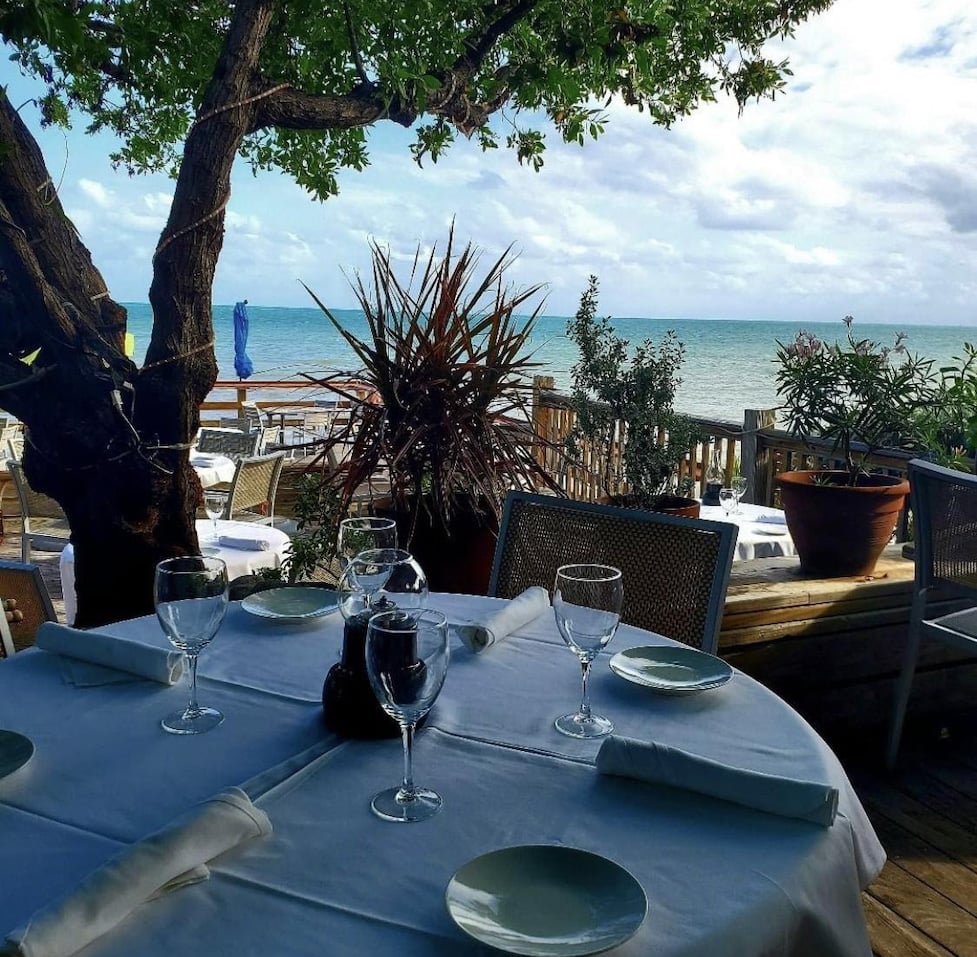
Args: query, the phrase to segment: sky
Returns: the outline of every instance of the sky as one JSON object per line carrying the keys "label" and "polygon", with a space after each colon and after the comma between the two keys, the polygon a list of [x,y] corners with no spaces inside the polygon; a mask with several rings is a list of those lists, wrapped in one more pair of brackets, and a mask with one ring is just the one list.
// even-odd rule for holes
{"label": "sky", "polygon": [[[411,135],[388,123],[373,131],[369,169],[342,173],[339,196],[317,203],[283,175],[236,166],[213,298],[216,304],[247,298],[254,305],[310,306],[302,281],[332,308],[356,307],[348,278],[369,267],[369,242],[378,241],[408,266],[417,245],[442,244],[454,218],[457,238],[482,248],[486,262],[511,244],[518,256],[508,276],[515,285],[546,284],[546,314],[573,314],[591,273],[600,278],[600,313],[623,316],[829,321],[851,313],[861,322],[977,324],[977,5],[970,0],[838,0],[828,11],[799,25],[792,41],[770,43],[768,55],[789,58],[793,74],[783,95],[738,110],[731,100],[706,105],[668,131],[653,126],[647,115],[612,104],[606,134],[584,146],[566,146],[551,132],[541,173],[522,167],[505,148],[486,153],[461,139],[439,163],[416,167],[408,152]],[[111,139],[85,135],[83,122],[70,131],[40,131],[29,103],[22,114],[38,137],[61,198],[117,301],[147,302],[153,251],[165,220],[174,185],[164,176],[131,177],[110,167]],[[35,90],[4,57],[0,75],[18,106]]]}

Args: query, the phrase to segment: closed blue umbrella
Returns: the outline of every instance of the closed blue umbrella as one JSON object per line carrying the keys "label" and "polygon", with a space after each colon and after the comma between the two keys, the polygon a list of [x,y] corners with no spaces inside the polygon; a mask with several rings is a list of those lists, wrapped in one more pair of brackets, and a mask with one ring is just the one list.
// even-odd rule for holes
{"label": "closed blue umbrella", "polygon": [[236,374],[242,379],[250,377],[254,370],[252,360],[248,357],[246,350],[249,328],[249,323],[246,308],[248,300],[235,303],[233,314],[234,338],[234,365]]}

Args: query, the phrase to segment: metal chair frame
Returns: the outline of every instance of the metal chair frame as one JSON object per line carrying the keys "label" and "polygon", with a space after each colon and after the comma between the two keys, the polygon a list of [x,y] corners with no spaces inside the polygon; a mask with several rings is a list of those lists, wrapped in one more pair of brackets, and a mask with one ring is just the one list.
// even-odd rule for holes
{"label": "metal chair frame", "polygon": [[[23,472],[23,467],[19,461],[7,460],[7,467],[16,491],[21,512],[22,526],[21,556],[24,563],[30,563],[32,548],[50,552],[60,552],[70,541],[70,528],[61,506],[53,499],[31,488]],[[34,522],[54,521],[54,526],[47,529],[40,525],[32,527]]]}
{"label": "metal chair frame", "polygon": [[[623,574],[625,594],[622,621],[715,654],[738,530],[734,524],[682,517],[642,510],[611,507],[522,491],[511,491],[505,501],[489,587],[489,595],[511,598],[533,584],[551,589],[558,566],[590,561],[619,567]],[[553,534],[544,541],[536,537],[520,542],[519,534],[524,524],[541,515],[549,519]],[[686,547],[687,554],[667,554],[677,547]]]}
{"label": "metal chair frame", "polygon": [[896,762],[921,644],[923,637],[938,639],[954,647],[977,654],[977,606],[934,617],[927,617],[927,604],[935,597],[977,600],[977,476],[946,468],[915,458],[909,462],[910,500],[914,526],[915,576],[907,643],[899,677],[896,684],[885,763],[891,770]]}
{"label": "metal chair frame", "polygon": [[0,611],[0,659],[8,658],[12,656],[15,652],[13,641],[8,623],[5,614]]}

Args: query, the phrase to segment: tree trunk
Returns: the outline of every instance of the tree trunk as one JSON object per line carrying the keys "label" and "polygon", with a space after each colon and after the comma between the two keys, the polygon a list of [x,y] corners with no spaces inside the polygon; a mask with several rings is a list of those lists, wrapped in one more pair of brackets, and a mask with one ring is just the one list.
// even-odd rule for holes
{"label": "tree trunk", "polygon": [[[60,205],[36,143],[5,96],[0,94],[0,367],[0,405],[23,421],[28,431],[23,467],[32,486],[58,500],[68,517],[74,549],[78,626],[87,627],[153,612],[154,565],[164,557],[199,553],[194,521],[202,490],[188,459],[188,447],[199,425],[199,408],[216,379],[211,304],[213,277],[223,238],[224,208],[230,195],[230,167],[255,106],[246,102],[257,76],[257,61],[271,18],[269,0],[242,0],[235,7],[222,52],[188,139],[168,222],[156,252],[150,299],[155,323],[144,367],[139,371],[122,353],[126,312],[109,297],[104,282]],[[41,350],[31,366],[21,360],[37,348]]]}

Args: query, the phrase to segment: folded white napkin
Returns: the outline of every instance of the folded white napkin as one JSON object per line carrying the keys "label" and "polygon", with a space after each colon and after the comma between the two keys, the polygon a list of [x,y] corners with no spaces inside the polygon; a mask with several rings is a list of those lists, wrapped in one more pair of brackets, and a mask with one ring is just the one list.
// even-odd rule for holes
{"label": "folded white napkin", "polygon": [[223,547],[241,550],[260,551],[272,551],[273,545],[270,539],[258,536],[236,535],[221,535],[218,539],[218,544]]}
{"label": "folded white napkin", "polygon": [[483,622],[472,621],[458,625],[456,630],[466,646],[475,653],[479,653],[537,618],[542,612],[550,607],[548,591],[540,586],[532,586],[513,599],[503,605]]}
{"label": "folded white napkin", "polygon": [[210,876],[204,864],[246,840],[271,833],[269,818],[239,788],[232,788],[195,807],[167,826],[124,850],[86,878],[72,891],[36,912],[25,925],[10,933],[0,953],[28,957],[67,957],[109,931],[141,904],[170,891]]}
{"label": "folded white napkin", "polygon": [[827,827],[833,823],[837,811],[838,789],[827,784],[778,776],[729,766],[673,747],[611,735],[603,744],[597,756],[597,770],[602,773],[634,778],[645,782],[663,784],[711,796],[773,814],[806,820]]}
{"label": "folded white napkin", "polygon": [[[117,637],[95,630],[80,630],[52,622],[46,622],[38,630],[35,642],[37,647],[72,660],[96,665],[172,685],[179,681],[183,673],[183,655],[177,651],[156,647]],[[77,684],[106,684],[95,675],[86,679],[85,675],[74,674]]]}
{"label": "folded white napkin", "polygon": [[190,460],[191,464],[196,465],[209,465],[214,463],[223,457],[215,453],[195,453],[191,455]]}
{"label": "folded white napkin", "polygon": [[784,513],[778,514],[765,514],[758,517],[753,521],[762,524],[768,524],[786,526],[786,519]]}

